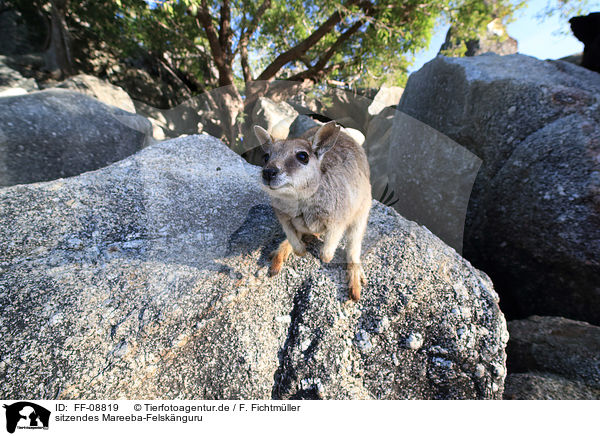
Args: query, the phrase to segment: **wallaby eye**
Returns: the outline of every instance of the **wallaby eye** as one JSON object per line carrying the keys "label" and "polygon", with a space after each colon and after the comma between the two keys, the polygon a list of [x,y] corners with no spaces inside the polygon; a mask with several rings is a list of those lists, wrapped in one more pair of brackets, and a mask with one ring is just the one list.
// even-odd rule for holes
{"label": "wallaby eye", "polygon": [[309,156],[307,152],[301,151],[296,154],[296,157],[301,163],[306,165],[308,163],[309,159]]}
{"label": "wallaby eye", "polygon": [[265,153],[263,156],[263,160],[266,164],[267,163],[270,157],[269,153]]}

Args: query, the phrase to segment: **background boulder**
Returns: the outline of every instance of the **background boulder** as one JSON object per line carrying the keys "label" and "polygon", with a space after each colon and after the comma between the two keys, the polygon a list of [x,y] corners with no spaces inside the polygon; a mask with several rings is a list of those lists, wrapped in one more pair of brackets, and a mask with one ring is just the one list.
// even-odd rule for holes
{"label": "background boulder", "polygon": [[32,78],[23,77],[19,71],[11,67],[10,59],[5,56],[0,56],[0,93],[7,94],[11,89],[18,88],[25,90],[26,92],[38,90],[38,86],[35,80]]}
{"label": "background boulder", "polygon": [[[398,198],[394,208],[409,219],[414,220],[424,225],[458,251],[462,253],[464,224],[472,186],[481,164],[481,160],[459,144],[428,125],[399,111],[395,111],[392,128],[389,136],[381,138],[389,143],[388,154],[381,157],[380,166],[384,158],[387,165],[387,171],[383,173],[387,175],[390,188]],[[384,146],[378,148],[383,151]]]}
{"label": "background boulder", "polygon": [[290,126],[298,114],[289,104],[283,101],[279,102],[275,102],[265,97],[260,97],[255,104],[252,113],[252,117],[253,125],[259,125],[267,130],[275,139],[284,139],[288,137]]}
{"label": "background boulder", "polygon": [[542,61],[524,55],[484,55],[471,58],[436,58],[410,77],[399,105],[400,110],[448,136],[483,160],[470,200],[465,229],[465,256],[491,275],[502,296],[503,308],[509,318],[520,318],[534,314],[563,316],[600,323],[600,211],[600,113],[597,109],[600,96],[600,81],[597,74],[566,62]]}
{"label": "background boulder", "polygon": [[583,322],[559,317],[545,317],[533,316],[527,319],[511,321],[508,325],[510,336],[508,348],[508,368],[511,373],[538,372],[555,374],[564,378],[584,384],[600,393],[600,327]]}
{"label": "background boulder", "polygon": [[487,53],[495,53],[501,55],[507,55],[516,54],[518,50],[518,41],[507,34],[506,28],[503,24],[500,19],[493,19],[475,38],[469,39],[460,39],[456,37],[456,29],[451,26],[446,35],[445,41],[441,46],[439,54],[450,56],[452,55],[467,56],[476,56]]}
{"label": "background boulder", "polygon": [[108,105],[116,107],[128,112],[136,113],[134,104],[128,94],[121,88],[98,78],[85,74],[81,74],[71,77],[53,86],[57,88],[73,90],[92,97]]}
{"label": "background boulder", "polygon": [[289,133],[289,138],[297,138],[303,135],[304,133],[312,128],[324,124],[320,122],[307,115],[298,115],[294,120],[290,126]]}
{"label": "background boulder", "polygon": [[181,135],[191,135],[203,132],[205,125],[209,119],[216,118],[216,114],[211,109],[207,103],[205,93],[188,100],[170,109],[158,109],[139,101],[134,102],[137,113],[147,118],[153,124],[154,138],[159,140],[177,137]]}
{"label": "background boulder", "polygon": [[346,90],[338,88],[327,88],[320,99],[322,108],[322,114],[330,119],[335,120],[345,127],[355,129],[361,131],[366,128],[369,118],[369,108],[373,102],[373,97],[377,94],[377,89],[357,90]]}
{"label": "background boulder", "polygon": [[53,89],[19,96],[1,98],[0,108],[0,186],[5,186],[49,180],[76,175],[86,171],[98,169],[132,154],[146,146],[151,137],[151,124],[144,118],[104,104],[80,93],[66,90]]}
{"label": "background boulder", "polygon": [[[379,114],[386,108],[390,106],[396,106],[400,100],[401,97],[404,90],[403,88],[396,86],[389,86],[383,85],[377,92],[373,98],[372,103],[368,107],[367,111],[370,116],[373,117]],[[368,120],[371,121],[372,117]]]}
{"label": "background boulder", "polygon": [[534,316],[524,320],[516,320],[508,323],[510,338],[507,349],[508,357],[507,365],[509,373],[506,382],[505,399],[560,399],[564,400],[581,399],[600,399],[600,327],[581,322],[559,317],[542,317]]}
{"label": "background boulder", "polygon": [[201,398],[205,399],[308,398],[501,398],[505,373],[506,326],[491,281],[424,228],[402,218],[392,210],[374,201],[362,256],[368,281],[360,303],[348,303],[342,249],[327,266],[318,261],[318,245],[312,244],[305,258],[292,257],[277,277],[267,278],[268,254],[284,237],[259,183],[259,168],[248,164],[217,140],[204,134],[157,143],[124,160],[97,171],[62,180],[0,189],[0,331],[4,339],[0,344],[0,395],[6,398]]}
{"label": "background boulder", "polygon": [[508,400],[596,400],[600,399],[600,390],[592,388],[582,383],[564,378],[555,374],[529,372],[513,374],[511,372],[507,375],[503,399]]}
{"label": "background boulder", "polygon": [[3,36],[0,40],[0,54],[5,55],[16,55],[33,51],[41,51],[45,42],[41,34],[40,28],[35,29],[29,26],[24,23],[22,14],[8,5],[8,2],[2,1],[0,4],[0,27]]}
{"label": "background boulder", "polygon": [[256,136],[253,130],[253,125],[259,125],[269,132],[276,139],[286,139],[290,133],[291,125],[299,114],[292,106],[284,101],[274,101],[266,97],[259,97],[253,107],[251,114],[251,123],[247,124],[243,137],[243,141],[241,145],[242,149],[237,152],[243,152],[244,158],[249,162],[256,165],[262,165],[264,162],[263,157],[264,153]]}
{"label": "background boulder", "polygon": [[369,163],[370,171],[370,179],[373,198],[380,199],[383,192],[389,184],[388,169],[389,149],[392,142],[392,129],[395,116],[397,111],[394,106],[389,106],[373,117],[368,126],[366,133],[366,138],[363,146]]}

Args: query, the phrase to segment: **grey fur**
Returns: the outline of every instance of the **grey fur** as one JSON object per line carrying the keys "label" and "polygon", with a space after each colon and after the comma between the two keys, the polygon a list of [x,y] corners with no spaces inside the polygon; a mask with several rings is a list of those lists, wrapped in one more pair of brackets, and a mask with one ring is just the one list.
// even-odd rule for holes
{"label": "grey fur", "polygon": [[[334,121],[306,132],[301,138],[276,141],[262,128],[255,126],[254,130],[268,157],[263,168],[276,171],[276,175],[268,179],[263,178],[263,187],[270,196],[273,207],[287,237],[275,253],[271,269],[272,274],[277,274],[290,251],[288,243],[297,255],[304,255],[306,250],[302,237],[307,234],[322,237],[324,242],[320,258],[325,262],[330,262],[342,237],[346,233],[348,241],[347,248],[347,257],[350,286],[350,297],[355,300],[359,298],[361,286],[365,279],[360,262],[361,243],[365,232],[370,208],[372,202],[368,162],[363,149],[349,136],[341,131]],[[297,157],[299,153],[307,153],[309,162],[304,163]]]}

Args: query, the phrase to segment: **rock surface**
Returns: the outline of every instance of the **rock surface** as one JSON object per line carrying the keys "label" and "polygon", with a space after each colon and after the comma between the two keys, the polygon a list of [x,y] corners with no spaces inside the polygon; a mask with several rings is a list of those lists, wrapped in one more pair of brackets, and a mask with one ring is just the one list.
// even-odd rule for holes
{"label": "rock surface", "polygon": [[600,390],[600,327],[583,322],[571,320],[559,317],[545,317],[533,316],[524,320],[517,320],[509,322],[510,341],[507,349],[508,357],[507,367],[511,373],[519,373],[533,371],[551,373],[585,385],[596,390]]}
{"label": "rock surface", "polygon": [[265,97],[260,97],[255,104],[252,113],[253,125],[259,125],[264,128],[276,139],[284,139],[288,137],[290,126],[295,119],[299,114],[294,110],[292,106],[285,102],[275,102]]}
{"label": "rock surface", "polygon": [[294,120],[290,126],[289,133],[289,138],[297,138],[301,136],[308,130],[312,128],[324,124],[306,115],[298,115]]}
{"label": "rock surface", "polygon": [[156,65],[151,61],[144,59],[128,59],[124,61],[114,59],[102,60],[96,64],[91,56],[87,61],[93,65],[88,70],[91,74],[98,75],[108,72],[108,78],[110,82],[124,89],[132,99],[143,102],[153,107],[165,109],[173,108],[186,101],[192,97],[187,87],[174,75],[162,69],[160,65]]}
{"label": "rock surface", "polygon": [[0,189],[0,329],[3,339],[0,343],[0,395],[5,398],[202,398],[207,399],[276,398],[501,398],[505,373],[506,328],[491,281],[424,228],[402,218],[392,210],[374,201],[363,251],[364,268],[369,281],[359,304],[348,303],[342,249],[328,266],[318,260],[318,243],[309,246],[309,254],[303,258],[292,256],[278,277],[266,278],[268,254],[284,236],[257,182],[259,169],[248,164],[213,137],[201,135],[157,143],[112,166],[67,179]]}
{"label": "rock surface", "polygon": [[600,208],[600,75],[565,62],[541,61],[524,55],[485,55],[471,58],[436,58],[410,77],[399,105],[400,110],[450,137],[482,159],[483,163],[474,185],[465,226],[465,256],[490,275],[502,297],[503,307],[509,318],[522,318],[532,314],[565,316],[600,323]]}
{"label": "rock surface", "polygon": [[[384,160],[388,167],[386,173],[390,186],[398,200],[394,207],[402,215],[425,226],[458,251],[462,253],[464,224],[472,186],[481,164],[481,160],[467,149],[428,125],[402,112],[396,111],[390,135],[381,138],[389,143],[387,155],[380,155],[380,166]],[[385,150],[384,143],[379,146],[379,150]]]}
{"label": "rock surface", "polygon": [[[12,55],[24,53],[34,50],[40,50],[42,44],[34,44],[41,41],[38,33],[42,29],[31,29],[23,23],[23,18],[21,13],[15,10],[4,1],[0,3],[0,29],[2,29],[2,39],[0,39],[0,54],[5,55]],[[47,31],[44,28],[42,32]]]}
{"label": "rock surface", "polygon": [[146,146],[151,136],[151,124],[143,117],[108,106],[90,97],[71,91],[55,89],[18,96],[2,98],[0,106],[0,186],[5,186],[49,180],[75,175],[102,167],[132,154]]}
{"label": "rock surface", "polygon": [[0,56],[0,92],[6,92],[13,88],[20,88],[30,92],[38,89],[38,86],[36,82],[33,78],[27,78],[22,76],[20,72],[7,65],[7,60],[6,56]]}
{"label": "rock surface", "polygon": [[553,374],[539,373],[527,373],[511,374],[509,373],[506,378],[505,389],[503,399],[508,400],[596,400],[600,399],[600,389],[591,388],[582,383],[570,380]]}
{"label": "rock surface", "polygon": [[393,107],[387,107],[374,117],[370,122],[367,129],[365,142],[363,146],[368,159],[370,169],[371,177],[372,194],[374,199],[381,199],[381,196],[389,184],[388,172],[389,154],[390,145],[393,143],[391,135],[394,120],[397,110]]}
{"label": "rock surface", "polygon": [[155,108],[138,101],[133,102],[137,113],[147,118],[152,124],[154,138],[160,140],[168,138],[174,138],[184,134],[189,135],[201,133],[203,129],[202,119],[199,113],[201,108],[198,106],[199,98],[195,98],[187,101],[171,109],[161,109]]}
{"label": "rock surface", "polygon": [[133,102],[127,93],[121,88],[110,83],[86,74],[79,74],[61,82],[53,87],[72,90],[92,97],[108,105],[116,107],[128,112],[135,113],[136,110]]}
{"label": "rock surface", "polygon": [[367,110],[369,115],[374,116],[378,115],[386,108],[390,106],[396,106],[399,102],[401,97],[404,90],[403,88],[396,86],[389,86],[383,85],[378,91],[376,95],[374,96],[373,101],[369,106]]}
{"label": "rock surface", "polygon": [[364,130],[370,118],[369,112],[369,108],[373,103],[374,91],[370,90],[363,95],[360,90],[350,91],[338,88],[331,88],[326,90],[321,98],[322,108],[322,114],[331,119],[337,121],[345,127],[356,129],[360,131]]}

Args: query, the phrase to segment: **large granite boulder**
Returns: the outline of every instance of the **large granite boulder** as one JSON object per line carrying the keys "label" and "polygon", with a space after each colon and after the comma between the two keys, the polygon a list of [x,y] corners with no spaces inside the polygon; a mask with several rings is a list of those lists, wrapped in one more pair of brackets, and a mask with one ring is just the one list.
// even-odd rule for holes
{"label": "large granite boulder", "polygon": [[523,55],[485,55],[471,58],[436,58],[410,77],[399,105],[400,110],[448,136],[483,160],[470,200],[465,229],[465,256],[490,275],[501,294],[507,316],[520,318],[533,314],[559,315],[600,323],[600,151],[600,113],[597,108],[600,97],[600,78],[598,74],[566,62],[542,61]]}
{"label": "large granite boulder", "polygon": [[391,86],[383,85],[377,92],[373,98],[373,102],[369,105],[367,110],[369,115],[373,117],[379,114],[386,108],[390,106],[396,106],[399,102],[401,97],[404,90],[403,88],[396,86]]}
{"label": "large granite boulder", "polygon": [[53,86],[57,88],[73,90],[92,97],[108,105],[116,107],[128,112],[136,113],[136,110],[133,102],[127,93],[121,88],[101,79],[85,74],[80,74],[71,77]]}
{"label": "large granite boulder", "polygon": [[285,237],[259,185],[259,168],[249,165],[218,140],[206,135],[183,137],[151,145],[133,156],[99,170],[50,182],[14,186],[0,190],[0,372],[0,395],[5,398],[86,399],[109,398],[263,399],[278,398],[501,398],[504,385],[507,330],[491,280],[424,228],[406,220],[391,209],[374,201],[362,256],[368,281],[359,304],[348,302],[342,248],[327,266],[318,261],[318,243],[312,243],[304,259],[293,255],[277,277],[267,277],[268,254]]}
{"label": "large granite boulder", "polygon": [[510,321],[508,325],[510,336],[508,348],[508,368],[511,373],[541,372],[550,373],[584,384],[600,393],[600,327],[583,322],[559,317],[545,317],[533,316],[527,319]]}
{"label": "large granite boulder", "polygon": [[380,112],[369,122],[365,141],[363,146],[368,159],[370,170],[370,179],[373,198],[380,199],[383,193],[387,193],[386,188],[389,184],[388,169],[390,145],[394,142],[392,136],[392,128],[397,111],[394,106],[389,106]]}
{"label": "large granite boulder", "polygon": [[504,399],[559,399],[563,400],[584,399],[600,399],[600,327],[583,322],[557,317],[545,317],[533,316],[527,319],[508,322],[510,337],[507,349],[508,357],[507,363],[508,369]]}
{"label": "large granite boulder", "polygon": [[259,125],[264,128],[275,138],[280,139],[284,139],[288,137],[291,124],[299,114],[291,105],[283,101],[277,102],[265,97],[259,97],[252,110],[252,121],[254,125]]}
{"label": "large granite boulder", "polygon": [[102,103],[92,98],[77,92],[58,89],[54,89],[13,97],[4,97],[0,99],[0,186],[8,186],[17,184],[51,180],[75,175],[100,168],[131,155],[147,145],[151,135],[151,125],[145,118]]}
{"label": "large granite boulder", "polygon": [[205,110],[203,103],[205,102],[201,95],[186,101],[170,109],[159,109],[138,101],[133,102],[137,113],[147,118],[153,125],[153,134],[154,138],[159,140],[177,137],[181,135],[189,135],[201,133],[204,129],[203,116],[210,114],[211,110]]}
{"label": "large granite boulder", "polygon": [[596,389],[577,381],[570,380],[566,378],[550,373],[526,372],[528,373],[509,373],[506,378],[505,388],[503,399],[508,400],[596,400],[600,399],[600,389]]}
{"label": "large granite boulder", "polygon": [[302,136],[305,132],[315,127],[324,124],[318,121],[307,115],[303,115],[301,114],[296,117],[290,126],[289,131],[288,138],[298,138]]}
{"label": "large granite boulder", "polygon": [[5,56],[0,55],[0,94],[10,94],[12,89],[19,89],[26,92],[38,90],[38,86],[36,82],[33,78],[23,77],[19,71],[11,67],[9,58]]}
{"label": "large granite boulder", "polygon": [[320,99],[323,107],[322,114],[327,117],[338,122],[345,127],[355,129],[361,131],[365,129],[370,118],[369,109],[373,103],[373,98],[378,90],[346,90],[338,88],[327,88]]}

